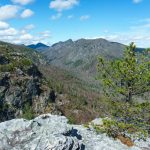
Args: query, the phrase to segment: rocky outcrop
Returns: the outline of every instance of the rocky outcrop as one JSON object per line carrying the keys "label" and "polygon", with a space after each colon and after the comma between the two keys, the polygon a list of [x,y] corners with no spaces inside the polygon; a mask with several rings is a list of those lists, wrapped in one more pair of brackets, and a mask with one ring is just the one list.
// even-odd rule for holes
{"label": "rocky outcrop", "polygon": [[0,54],[0,65],[8,64],[9,62],[9,60],[4,56]]}
{"label": "rocky outcrop", "polygon": [[0,46],[0,122],[16,118],[20,118],[21,117],[30,119],[41,114],[46,113],[52,113],[52,112],[60,114],[61,113],[56,110],[55,104],[51,105],[51,96],[52,90],[55,93],[49,86],[47,81],[39,70],[36,64],[40,64],[39,60],[41,57],[35,52],[30,49],[23,49],[26,47],[21,47],[5,43],[2,43],[2,46]]}
{"label": "rocky outcrop", "polygon": [[[150,142],[150,141],[144,142],[137,142],[134,146],[129,148],[125,145],[124,145],[119,141],[108,137],[104,134],[96,134],[96,133],[93,128],[89,129],[88,129],[81,125],[71,125],[67,123],[69,121],[63,116],[59,116],[49,114],[43,115],[42,115],[30,121],[29,121],[22,119],[15,119],[13,120],[0,123],[0,149],[5,150],[30,150],[28,149],[35,150],[129,150],[140,150],[146,148],[148,149],[148,142]],[[98,123],[97,120],[96,123]]]}
{"label": "rocky outcrop", "polygon": [[[37,67],[33,65],[26,71],[28,72],[24,72],[20,69],[16,69],[16,72],[11,73],[7,72],[0,73],[0,122],[16,118],[23,116],[23,114],[28,110],[25,110],[26,105],[28,105],[28,107],[32,108],[32,113],[36,116],[46,112],[45,111],[45,110],[48,106],[54,99],[55,91],[50,89],[45,80],[45,83],[43,83],[44,79],[41,74]],[[53,106],[47,111],[49,112],[53,112],[50,110],[54,110],[56,104],[52,104],[55,106],[50,105]],[[55,113],[56,115],[56,111],[55,109]],[[60,114],[60,113],[61,112],[57,113]]]}

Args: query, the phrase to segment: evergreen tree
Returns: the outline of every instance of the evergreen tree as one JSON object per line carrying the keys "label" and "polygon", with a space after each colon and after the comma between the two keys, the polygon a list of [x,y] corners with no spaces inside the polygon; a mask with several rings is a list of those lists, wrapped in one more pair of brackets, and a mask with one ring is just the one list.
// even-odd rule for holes
{"label": "evergreen tree", "polygon": [[100,80],[103,87],[104,91],[107,95],[114,96],[122,96],[124,97],[126,101],[130,102],[132,101],[132,97],[136,95],[140,95],[150,91],[150,64],[149,49],[145,50],[141,52],[136,52],[136,46],[132,43],[128,46],[127,46],[124,52],[123,58],[114,60],[105,60],[104,58],[100,57],[98,59],[98,63],[97,67],[99,74],[98,79]]}

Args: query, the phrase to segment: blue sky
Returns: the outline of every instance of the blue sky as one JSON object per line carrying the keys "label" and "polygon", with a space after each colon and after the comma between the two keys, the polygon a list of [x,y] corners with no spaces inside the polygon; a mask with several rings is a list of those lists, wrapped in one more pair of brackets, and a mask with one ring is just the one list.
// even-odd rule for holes
{"label": "blue sky", "polygon": [[128,44],[133,41],[140,47],[150,47],[150,0],[0,0],[0,40],[6,41],[18,44],[29,44],[33,43],[42,42],[50,45],[56,42],[60,41],[64,41],[68,39],[76,40],[82,38],[92,39],[95,38],[104,38],[108,40]]}

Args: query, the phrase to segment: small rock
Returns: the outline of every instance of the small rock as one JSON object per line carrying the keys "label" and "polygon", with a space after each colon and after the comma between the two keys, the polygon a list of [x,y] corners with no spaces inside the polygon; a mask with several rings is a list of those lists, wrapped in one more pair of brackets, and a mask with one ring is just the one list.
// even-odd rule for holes
{"label": "small rock", "polygon": [[93,125],[103,125],[103,121],[102,118],[97,118],[95,119],[91,122]]}
{"label": "small rock", "polygon": [[21,69],[17,68],[16,70],[16,74],[19,75],[17,76],[24,75],[24,73]]}

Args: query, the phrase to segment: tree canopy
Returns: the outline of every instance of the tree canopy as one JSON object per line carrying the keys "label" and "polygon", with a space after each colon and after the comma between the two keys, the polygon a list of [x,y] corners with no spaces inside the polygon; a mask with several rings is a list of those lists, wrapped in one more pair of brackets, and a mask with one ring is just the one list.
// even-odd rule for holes
{"label": "tree canopy", "polygon": [[122,58],[118,59],[116,59],[108,60],[101,57],[98,57],[98,61],[97,68],[99,74],[98,77],[103,87],[104,93],[110,96],[120,96],[126,100],[126,101],[131,102],[134,95],[140,95],[150,91],[150,49],[142,50],[144,51],[138,52],[136,51],[136,47],[134,43],[132,43],[128,46],[127,46],[125,50]]}

